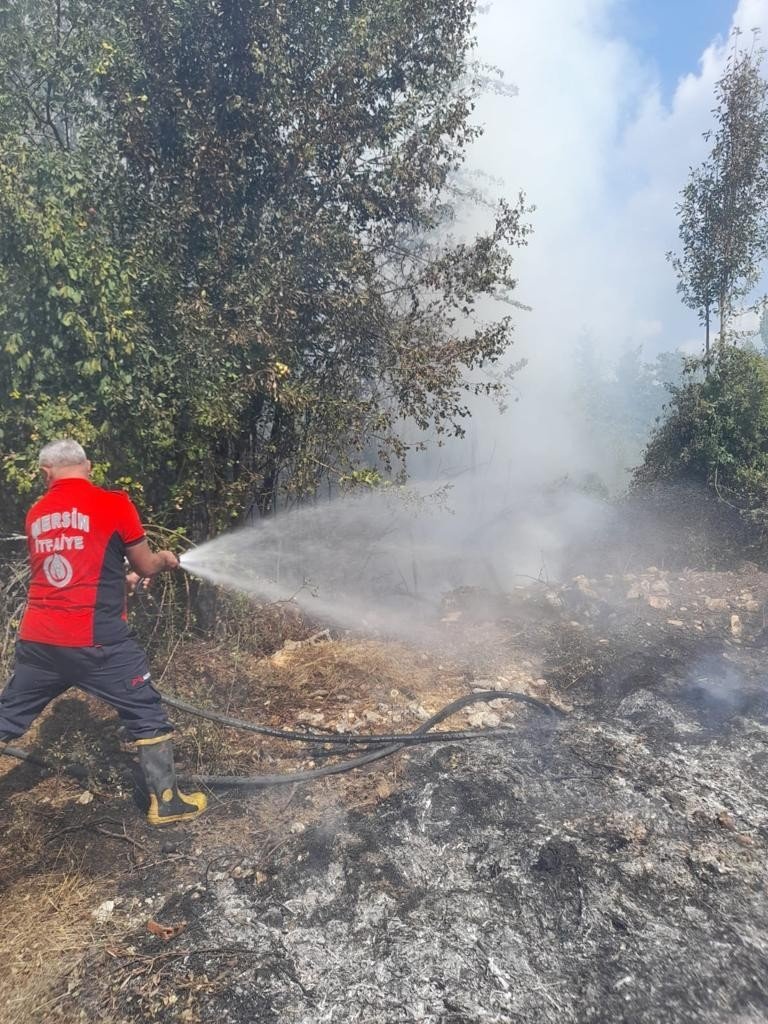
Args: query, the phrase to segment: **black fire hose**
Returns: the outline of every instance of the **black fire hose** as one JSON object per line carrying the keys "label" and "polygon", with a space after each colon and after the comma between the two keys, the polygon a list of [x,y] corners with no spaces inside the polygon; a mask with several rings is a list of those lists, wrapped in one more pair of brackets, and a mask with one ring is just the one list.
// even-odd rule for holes
{"label": "black fire hose", "polygon": [[[508,699],[526,703],[552,715],[564,716],[564,712],[554,706],[520,693],[494,690],[466,695],[457,699],[422,723],[414,732],[397,736],[355,736],[352,741],[371,744],[384,742],[388,745],[334,765],[321,768],[288,773],[247,776],[218,776],[202,775],[180,776],[183,781],[204,785],[212,789],[258,789],[309,781],[352,770],[391,755],[414,743],[450,742],[453,736],[464,740],[497,738],[512,731],[509,727],[458,733],[442,732],[429,735],[429,730],[464,707],[474,703]],[[196,708],[176,699],[163,696],[165,702],[186,712],[236,728],[303,742],[347,742],[346,737],[337,736],[331,739],[323,734],[286,733]],[[7,755],[52,771],[62,770],[82,781],[89,775],[82,766],[67,764],[59,765],[20,748],[6,746],[1,752]],[[395,737],[397,742],[388,742]]]}
{"label": "black fire hose", "polygon": [[[394,743],[412,745],[439,742],[474,740],[509,730],[466,730],[427,735],[420,734],[420,730],[403,734],[385,734],[319,733],[287,731],[261,725],[208,710],[201,709],[184,701],[166,694],[160,694],[164,703],[183,712],[239,730],[252,732],[288,741],[315,744],[362,745],[369,746]],[[486,702],[496,699],[514,700],[551,713],[562,714],[556,707],[524,694],[510,691],[485,691],[459,699],[465,703],[455,702],[438,713],[435,724],[449,717],[466,704],[478,701]]]}
{"label": "black fire hose", "polygon": [[22,748],[0,745],[0,754],[20,760],[52,772],[62,771],[84,784],[88,783],[89,775],[88,769],[81,765],[64,763],[60,764],[47,759]]}
{"label": "black fire hose", "polygon": [[[467,705],[501,699],[521,700],[549,713],[563,716],[563,712],[551,705],[512,691],[485,691],[460,697],[422,723],[413,733],[403,735],[400,741],[332,766],[291,773],[245,776],[222,776],[194,775],[182,777],[184,781],[213,788],[257,789],[315,780],[354,769],[392,755],[410,744],[422,742],[443,742],[451,733],[442,733],[426,736],[429,730]],[[487,730],[459,734],[465,739],[497,738],[512,731],[508,728]],[[297,734],[303,741],[306,737],[302,734]]]}

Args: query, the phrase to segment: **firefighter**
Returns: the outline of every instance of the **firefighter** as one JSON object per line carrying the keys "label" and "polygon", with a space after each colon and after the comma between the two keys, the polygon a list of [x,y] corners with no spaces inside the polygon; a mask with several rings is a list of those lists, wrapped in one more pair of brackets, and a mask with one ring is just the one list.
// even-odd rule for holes
{"label": "firefighter", "polygon": [[208,805],[204,793],[181,794],[176,783],[170,723],[152,682],[148,661],[127,622],[125,560],[139,577],[149,577],[178,568],[178,558],[170,551],[151,552],[136,508],[125,493],[98,488],[90,481],[91,465],[80,443],[66,439],[51,442],[40,451],[39,464],[48,491],[30,510],[25,523],[31,570],[27,605],[19,628],[13,673],[0,698],[0,748],[23,734],[49,702],[73,685],[111,705],[136,743],[150,799],[147,821],[154,826],[196,818]]}

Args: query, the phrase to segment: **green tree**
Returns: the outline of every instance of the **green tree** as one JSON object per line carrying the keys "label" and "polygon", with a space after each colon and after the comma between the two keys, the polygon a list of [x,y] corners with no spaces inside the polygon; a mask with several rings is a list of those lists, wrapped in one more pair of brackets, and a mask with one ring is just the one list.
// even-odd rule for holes
{"label": "green tree", "polygon": [[668,256],[678,276],[678,291],[685,305],[694,310],[705,330],[704,355],[710,354],[712,320],[717,304],[717,276],[713,221],[715,214],[715,205],[713,180],[705,167],[691,170],[690,179],[683,190],[681,203],[677,207],[679,218],[679,236],[682,247],[680,256],[669,252]]}
{"label": "green tree", "polygon": [[[95,101],[98,64],[105,50],[97,12],[83,3],[59,1],[42,3],[5,3],[0,6],[0,382],[0,441],[3,473],[7,483],[4,520],[18,525],[22,505],[34,483],[34,449],[51,436],[70,433],[98,446],[98,437],[120,436],[131,404],[131,365],[137,352],[131,295],[138,265],[131,252],[120,245],[109,211],[114,208],[113,177],[119,156],[105,129],[102,109]],[[102,445],[100,475],[108,470],[106,448]]]}
{"label": "green tree", "polygon": [[678,276],[678,290],[685,304],[697,312],[705,330],[705,355],[709,355],[712,318],[719,317],[719,343],[726,342],[729,324],[740,303],[754,288],[768,249],[768,85],[760,73],[766,52],[759,47],[749,52],[734,47],[724,74],[716,85],[715,130],[704,136],[713,143],[708,157],[699,168],[692,170],[679,206],[681,254],[668,254]]}
{"label": "green tree", "polygon": [[768,358],[751,348],[719,347],[712,357],[708,375],[704,375],[707,359],[689,361],[684,382],[671,388],[671,399],[667,416],[654,433],[646,449],[642,465],[635,471],[634,482],[640,487],[655,483],[695,482],[707,486],[714,495],[737,507],[746,518],[764,523],[768,515]]}
{"label": "green tree", "polygon": [[481,77],[472,63],[474,2],[429,0],[264,0],[259,4],[218,0],[183,0],[160,6],[147,0],[109,0],[97,10],[64,0],[5,0],[0,87],[0,242],[4,268],[0,280],[0,372],[11,385],[0,412],[5,473],[18,492],[30,478],[33,453],[41,437],[67,430],[88,440],[110,478],[146,479],[145,502],[156,515],[206,535],[251,508],[267,514],[278,502],[312,494],[325,474],[354,480],[373,444],[378,468],[397,473],[408,454],[400,429],[405,421],[443,433],[462,434],[469,392],[492,391],[502,384],[477,371],[498,359],[511,343],[511,316],[484,321],[477,306],[485,295],[507,297],[514,287],[511,248],[526,238],[522,197],[500,205],[489,231],[471,239],[452,239],[448,231],[459,196],[453,182],[476,130],[469,121]]}

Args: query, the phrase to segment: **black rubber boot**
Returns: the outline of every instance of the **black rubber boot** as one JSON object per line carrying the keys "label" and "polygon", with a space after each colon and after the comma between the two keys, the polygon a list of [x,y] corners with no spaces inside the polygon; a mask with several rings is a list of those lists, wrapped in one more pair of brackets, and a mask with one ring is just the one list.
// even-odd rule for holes
{"label": "black rubber boot", "polygon": [[173,743],[170,737],[164,735],[156,738],[138,740],[139,759],[149,794],[150,804],[146,819],[150,825],[160,825],[180,822],[194,819],[207,808],[207,798],[203,792],[197,792],[187,795],[179,792],[176,781],[173,753]]}

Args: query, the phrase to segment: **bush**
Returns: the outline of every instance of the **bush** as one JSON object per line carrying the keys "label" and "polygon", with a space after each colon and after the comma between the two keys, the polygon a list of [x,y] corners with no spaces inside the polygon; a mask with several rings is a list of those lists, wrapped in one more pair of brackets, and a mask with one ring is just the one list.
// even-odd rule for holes
{"label": "bush", "polygon": [[642,465],[634,471],[633,488],[643,490],[660,483],[696,483],[704,485],[718,500],[734,508],[751,524],[763,532],[768,522],[768,358],[751,348],[728,348],[722,347],[708,360],[692,360],[688,362],[683,384],[670,387],[671,397],[665,417],[653,434],[646,448]]}

